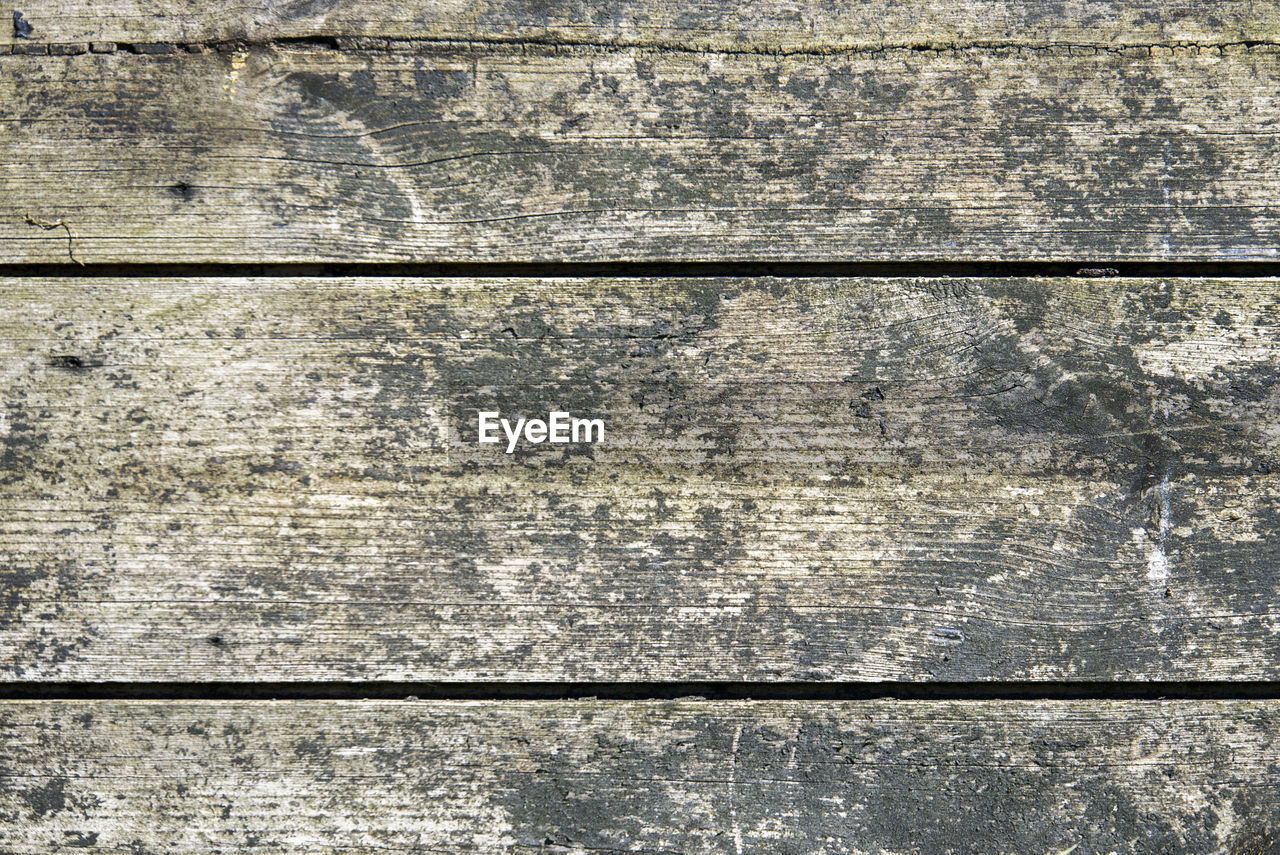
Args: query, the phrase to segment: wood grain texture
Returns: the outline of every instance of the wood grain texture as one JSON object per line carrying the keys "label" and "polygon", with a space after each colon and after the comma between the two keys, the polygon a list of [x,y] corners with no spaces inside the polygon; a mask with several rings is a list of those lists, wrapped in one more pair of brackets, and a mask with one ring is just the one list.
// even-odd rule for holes
{"label": "wood grain texture", "polygon": [[459,702],[11,702],[0,705],[0,847],[12,855],[67,851],[154,853],[498,852],[818,853],[1174,853],[1252,855],[1274,851],[1280,807],[1280,710],[1274,702],[961,703],[582,702]]}
{"label": "wood grain texture", "polygon": [[[279,680],[1274,679],[1280,672],[1280,505],[1280,291],[1275,280],[1076,279],[1032,280],[424,280],[360,279],[11,280],[0,299],[0,550],[0,665],[7,680]],[[510,455],[474,440],[479,409],[532,416],[556,407],[607,422],[606,442],[589,446],[529,446]]]}
{"label": "wood grain texture", "polygon": [[569,261],[1026,259],[1263,260],[1276,258],[1280,224],[1279,49],[1272,47],[898,51],[788,56],[602,48],[427,44],[400,52],[258,47],[223,54],[10,56],[0,83],[0,246],[9,262]]}
{"label": "wood grain texture", "polygon": [[110,42],[141,43],[365,36],[400,39],[467,40],[540,40],[579,43],[651,45],[683,49],[810,51],[887,46],[948,46],[982,41],[1036,46],[1054,43],[1102,46],[1193,43],[1205,45],[1276,40],[1280,33],[1280,8],[1273,2],[1260,3],[1153,0],[1106,2],[1031,0],[935,3],[922,1],[835,4],[812,0],[751,0],[744,2],[637,0],[525,2],[521,0],[360,0],[194,3],[189,0],[123,0],[106,5],[77,0],[27,0],[21,6],[34,28],[30,40],[19,39],[6,27],[0,44]]}

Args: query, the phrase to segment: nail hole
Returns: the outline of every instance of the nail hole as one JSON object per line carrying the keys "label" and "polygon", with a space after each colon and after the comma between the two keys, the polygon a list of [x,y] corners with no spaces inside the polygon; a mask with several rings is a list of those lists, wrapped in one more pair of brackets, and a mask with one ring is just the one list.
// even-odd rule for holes
{"label": "nail hole", "polygon": [[181,181],[170,186],[169,190],[175,196],[184,201],[190,202],[195,196],[195,189],[189,182]]}

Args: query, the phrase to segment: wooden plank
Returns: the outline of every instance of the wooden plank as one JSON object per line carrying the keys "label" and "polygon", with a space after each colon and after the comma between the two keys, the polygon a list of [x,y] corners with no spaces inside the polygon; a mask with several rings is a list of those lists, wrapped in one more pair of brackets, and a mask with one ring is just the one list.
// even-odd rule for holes
{"label": "wooden plank", "polygon": [[1050,50],[870,51],[791,57],[659,50],[426,44],[400,52],[261,47],[226,54],[10,56],[0,86],[6,132],[0,136],[0,237],[7,262],[254,262],[999,259],[1274,260],[1280,220],[1279,68],[1275,46],[1176,49]]}
{"label": "wooden plank", "polygon": [[4,766],[0,789],[0,847],[13,855],[77,849],[106,852],[426,852],[943,853],[1183,852],[1252,855],[1274,851],[1280,807],[1280,708],[1274,702],[869,702],[133,702],[8,702],[0,706]]}
{"label": "wooden plank", "polygon": [[1273,3],[1211,3],[1204,0],[1128,0],[1121,4],[1030,0],[955,3],[880,1],[837,5],[814,0],[752,0],[736,3],[708,0],[680,3],[669,0],[615,0],[609,3],[558,0],[533,4],[511,0],[460,3],[429,0],[327,0],[323,3],[194,3],[189,0],[123,1],[106,5],[77,0],[26,0],[23,18],[35,28],[26,40],[6,28],[0,44],[117,42],[130,43],[171,43],[365,36],[400,39],[458,40],[535,40],[567,43],[624,44],[680,48],[785,52],[895,46],[938,46],[990,42],[1037,46],[1051,43],[1101,46],[1192,43],[1208,45],[1276,40],[1280,33],[1280,9]]}
{"label": "wooden plank", "polygon": [[[1280,291],[1275,280],[1055,279],[398,280],[284,279],[10,280],[0,298],[0,433],[1,665],[5,679],[252,680],[1275,679],[1280,673],[1280,581],[1275,533],[1280,525]],[[479,410],[531,417],[558,408],[607,423],[604,443],[505,448],[476,442]]]}

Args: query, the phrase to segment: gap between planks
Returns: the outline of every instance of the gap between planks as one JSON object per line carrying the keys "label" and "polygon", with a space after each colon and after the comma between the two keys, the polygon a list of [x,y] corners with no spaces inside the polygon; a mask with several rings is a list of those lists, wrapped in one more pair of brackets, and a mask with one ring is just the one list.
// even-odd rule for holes
{"label": "gap between planks", "polygon": [[1051,701],[1280,701],[1280,681],[1194,681],[1160,682],[1133,681],[873,682],[505,682],[339,681],[284,682],[25,682],[0,683],[0,701],[23,700],[179,700],[204,701],[299,700],[565,701],[570,700],[630,701],[669,700],[746,701],[1009,701],[1033,703]]}
{"label": "gap between planks", "polygon": [[160,278],[183,277],[322,278],[508,278],[512,279],[605,277],[612,278],[928,278],[1163,278],[1196,279],[1280,277],[1280,261],[1162,261],[1144,262],[1079,259],[1060,261],[897,261],[761,262],[732,260],[659,262],[641,261],[555,262],[361,263],[56,263],[0,264],[0,278]]}

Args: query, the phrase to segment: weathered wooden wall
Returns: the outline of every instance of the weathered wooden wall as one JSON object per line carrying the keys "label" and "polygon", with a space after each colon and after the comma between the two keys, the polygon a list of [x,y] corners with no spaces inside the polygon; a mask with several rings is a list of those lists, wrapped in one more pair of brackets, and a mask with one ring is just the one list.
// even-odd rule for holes
{"label": "weathered wooden wall", "polygon": [[[0,554],[0,798],[0,852],[225,853],[231,852],[1186,853],[1280,852],[1280,547],[1280,279],[1280,4],[1273,2],[784,2],[321,0],[238,3],[35,0],[0,44]],[[534,417],[557,407],[607,422],[603,444],[505,453],[474,441],[479,409]],[[996,683],[1077,700],[815,700],[834,686],[890,690],[974,698]],[[798,684],[790,701],[591,699],[583,695],[684,694],[695,682],[733,685],[738,696]],[[912,275],[808,278],[794,262],[891,262]],[[413,684],[490,687],[488,700],[387,701]],[[952,276],[959,263],[1021,263],[1035,275]],[[565,700],[513,700],[534,682],[565,686]],[[1104,275],[1130,261],[1142,277]]]}
{"label": "weathered wooden wall", "polygon": [[[24,678],[131,679],[359,679],[1274,679],[1279,668],[1276,471],[1280,464],[1280,291],[1275,280],[1057,279],[387,280],[12,280],[0,302],[4,413],[0,539],[8,553],[3,671]],[[476,443],[478,410],[537,416],[557,407],[606,421],[608,441],[594,446],[525,446],[513,454]]]}
{"label": "weathered wooden wall", "polygon": [[841,4],[810,0],[747,0],[743,2],[648,0],[545,0],[535,3],[512,0],[314,0],[266,3],[227,2],[216,5],[180,0],[123,0],[106,5],[78,0],[31,0],[21,5],[34,30],[28,40],[4,32],[0,42],[27,49],[44,44],[77,46],[100,42],[142,45],[148,50],[218,42],[329,38],[360,44],[362,37],[414,41],[513,42],[611,46],[645,46],[681,52],[706,50],[775,53],[819,52],[892,46],[934,48],[974,45],[1137,47],[1188,45],[1215,46],[1275,40],[1280,33],[1280,8],[1273,2],[1209,2],[1205,0],[1131,0],[1101,3],[1082,0],[994,0],[942,3],[881,1]]}
{"label": "weathered wooden wall", "polygon": [[719,52],[476,44],[410,45],[403,50],[341,50],[272,43],[227,52],[9,57],[0,90],[8,121],[0,145],[0,222],[10,261],[59,262],[469,261],[998,259],[1275,260],[1280,227],[1279,54],[1273,44],[1107,51],[1070,48],[858,51],[781,56]]}
{"label": "weathered wooden wall", "polygon": [[1275,780],[1280,771],[1280,708],[1258,703],[750,703],[581,701],[512,703],[100,702],[18,703],[0,710],[8,785],[0,794],[0,849],[18,855],[77,849],[139,853],[495,852],[902,853],[1226,852],[1245,855],[1275,851]]}

